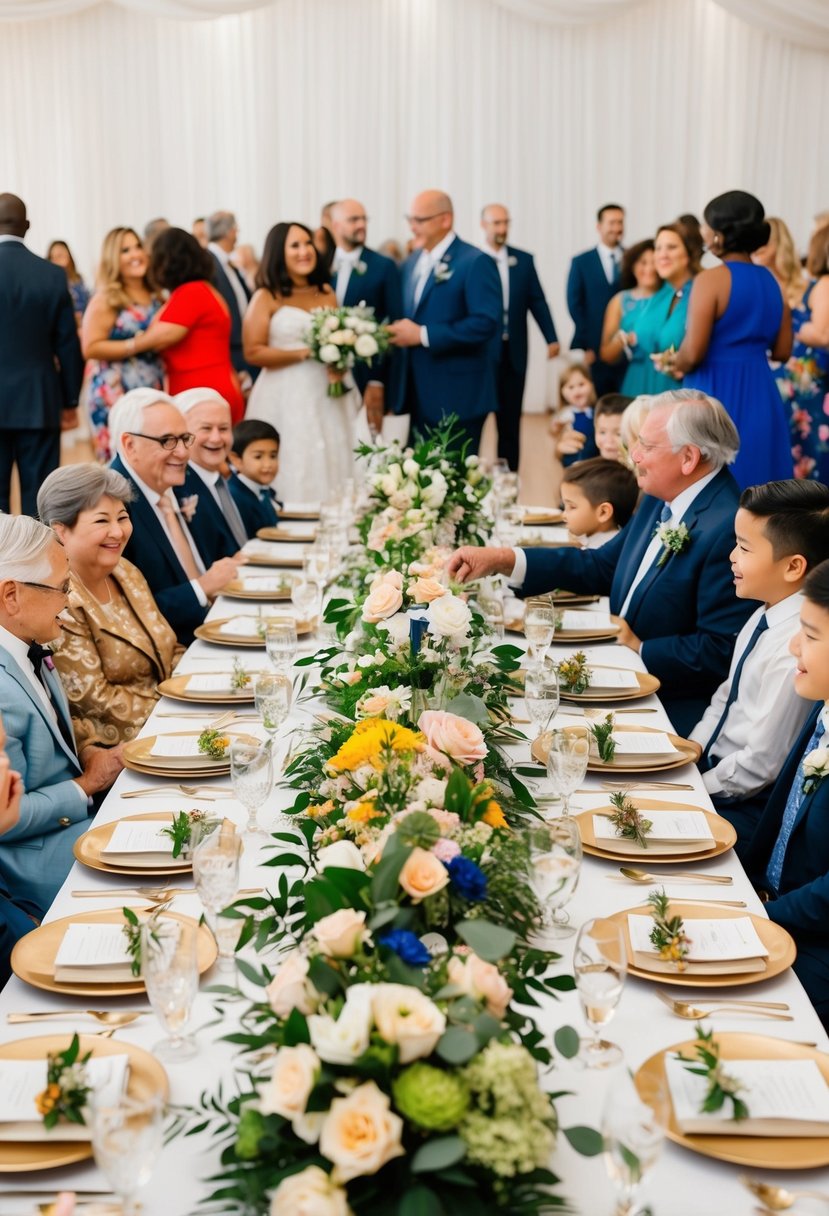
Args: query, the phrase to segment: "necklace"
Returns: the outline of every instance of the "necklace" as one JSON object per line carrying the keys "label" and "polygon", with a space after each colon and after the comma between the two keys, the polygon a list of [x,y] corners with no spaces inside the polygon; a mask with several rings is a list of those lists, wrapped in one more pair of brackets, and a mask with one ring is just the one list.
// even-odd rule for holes
{"label": "necklace", "polygon": [[107,600],[102,600],[94,593],[89,588],[80,577],[76,571],[73,571],[73,576],[90,597],[94,599],[103,606],[111,605],[113,598],[113,594],[111,586],[109,582],[109,576],[105,576],[103,580],[103,586],[107,593]]}

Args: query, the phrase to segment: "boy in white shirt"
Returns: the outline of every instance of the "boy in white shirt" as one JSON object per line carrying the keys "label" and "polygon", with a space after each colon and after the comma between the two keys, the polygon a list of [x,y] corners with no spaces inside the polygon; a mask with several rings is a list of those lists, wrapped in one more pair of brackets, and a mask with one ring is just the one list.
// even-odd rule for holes
{"label": "boy in white shirt", "polygon": [[562,480],[561,495],[564,519],[570,533],[585,548],[597,548],[611,540],[629,520],[637,504],[639,491],[635,475],[618,461],[596,457],[572,465],[565,469]]}

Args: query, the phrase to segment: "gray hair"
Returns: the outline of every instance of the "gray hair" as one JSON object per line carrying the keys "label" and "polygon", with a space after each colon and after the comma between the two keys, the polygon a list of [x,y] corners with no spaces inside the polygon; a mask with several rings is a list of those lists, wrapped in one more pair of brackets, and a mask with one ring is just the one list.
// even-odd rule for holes
{"label": "gray hair", "polygon": [[234,214],[228,211],[217,211],[208,216],[206,222],[208,241],[218,241],[227,236],[233,228],[237,226]]}
{"label": "gray hair", "polygon": [[625,463],[631,468],[635,470],[635,466],[632,461],[630,455],[638,436],[645,418],[650,412],[656,399],[656,395],[648,394],[640,394],[631,400],[622,415],[620,427],[620,437]]}
{"label": "gray hair", "polygon": [[144,411],[156,403],[175,405],[173,398],[162,391],[149,388],[136,388],[123,395],[112,408],[109,415],[109,431],[112,446],[123,456],[122,437],[125,433],[141,433],[144,428]]}
{"label": "gray hair", "polygon": [[682,388],[661,393],[654,397],[651,404],[651,410],[665,407],[672,409],[665,427],[675,453],[688,444],[697,447],[703,460],[717,469],[733,462],[739,450],[740,438],[737,429],[725,408],[719,401],[698,390]]}
{"label": "gray hair", "polygon": [[41,582],[51,575],[51,564],[46,552],[53,543],[58,543],[54,532],[39,521],[29,516],[19,516],[0,513],[0,581],[11,580]]}
{"label": "gray hair", "polygon": [[135,499],[135,493],[129,481],[115,470],[93,463],[79,463],[58,468],[48,475],[42,484],[37,497],[38,514],[45,525],[60,523],[68,527],[74,527],[81,512],[93,508],[105,495],[127,504]]}

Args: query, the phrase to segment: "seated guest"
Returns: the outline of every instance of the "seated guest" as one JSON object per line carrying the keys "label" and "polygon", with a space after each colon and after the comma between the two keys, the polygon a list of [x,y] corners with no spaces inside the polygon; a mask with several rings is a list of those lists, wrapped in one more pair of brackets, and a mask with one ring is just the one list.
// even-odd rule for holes
{"label": "seated guest", "polygon": [[73,843],[87,828],[91,797],[109,788],[123,767],[120,748],[85,747],[77,754],[68,703],[49,651],[43,647],[59,635],[70,584],[68,558],[51,530],[31,517],[1,515],[0,520],[0,696],[7,739],[6,746],[12,769],[20,774],[25,791],[21,799],[19,821],[0,835],[0,882],[31,900],[42,913],[49,908],[73,864]]}
{"label": "seated guest", "polygon": [[628,521],[636,508],[639,492],[637,481],[632,472],[617,461],[596,457],[570,466],[564,471],[561,489],[564,519],[569,531],[585,549],[599,548],[612,539]]}
{"label": "seated guest", "polygon": [[194,438],[183,485],[176,487],[175,494],[181,503],[194,496],[198,498],[198,507],[190,522],[190,530],[203,557],[209,561],[236,556],[248,537],[242,518],[228,488],[225,472],[232,443],[232,424],[229,404],[211,388],[194,388],[178,394],[174,400]]}
{"label": "seated guest", "polygon": [[601,397],[596,404],[594,411],[594,440],[600,456],[606,459],[617,461],[623,461],[621,432],[622,426],[622,418],[627,408],[635,398],[620,393],[610,393]]}
{"label": "seated guest", "polygon": [[[21,891],[13,898],[8,890],[0,883],[0,991],[11,976],[10,959],[11,951],[18,940],[31,930],[38,922],[39,909],[28,903]],[[5,749],[5,730],[0,717],[0,836],[18,824],[23,787],[20,774],[12,771]]]}
{"label": "seated guest", "polygon": [[70,587],[68,608],[62,618],[62,633],[53,657],[70,704],[76,742],[79,749],[91,743],[113,746],[136,737],[158,699],[157,683],[169,677],[182,650],[171,627],[160,613],[145,578],[138,569],[122,556],[134,528],[125,505],[136,496],[128,480],[113,470],[94,464],[74,464],[57,469],[46,478],[38,494],[38,511],[43,522],[53,528],[70,562]]}
{"label": "seated guest", "polygon": [[590,371],[584,364],[573,364],[562,373],[559,380],[559,404],[550,426],[555,442],[555,453],[565,468],[579,460],[593,458],[598,454],[593,431],[593,408],[596,403],[596,394]]}
{"label": "seated guest", "polygon": [[129,479],[137,494],[129,510],[134,529],[124,552],[144,576],[160,610],[184,646],[192,642],[194,628],[204,620],[210,602],[237,573],[237,562],[229,556],[207,564],[188,528],[188,520],[198,509],[198,504],[188,500],[180,507],[172,488],[183,484],[186,473],[187,455],[195,437],[187,431],[185,420],[170,397],[151,389],[136,389],[126,394],[114,405],[110,418],[111,437],[118,453],[111,467]]}
{"label": "seated guest", "polygon": [[694,390],[675,390],[658,396],[644,422],[632,455],[644,497],[634,517],[614,539],[600,549],[543,548],[526,550],[462,548],[449,560],[449,572],[461,582],[496,573],[506,574],[522,596],[534,596],[559,587],[581,593],[610,595],[610,611],[622,617],[618,641],[640,654],[646,669],[660,679],[663,703],[679,735],[687,734],[701,716],[716,688],[728,672],[735,636],[751,612],[734,594],[728,557],[733,544],[733,520],[740,492],[726,466],[739,448],[739,436],[721,404]]}
{"label": "seated guest", "polygon": [[738,829],[738,854],[751,839],[767,800],[768,792],[810,710],[794,688],[789,643],[799,627],[803,585],[809,570],[829,557],[829,489],[817,482],[789,480],[751,487],[742,494],[735,521],[736,543],[730,556],[738,598],[763,601],[738,634],[729,674],[690,737],[704,747],[700,764],[707,789],[717,810]]}
{"label": "seated guest", "polygon": [[631,453],[638,439],[641,428],[645,418],[652,408],[652,404],[656,399],[656,395],[644,394],[634,398],[623,412],[620,428],[620,443],[621,453],[620,457],[627,466],[631,468],[636,476],[637,468],[631,458]]}
{"label": "seated guest", "polygon": [[829,709],[829,562],[823,562],[809,574],[804,585],[799,631],[790,642],[796,661],[794,680],[796,693],[812,704],[808,718],[782,768],[745,857],[746,870],[765,901],[769,918],[784,927],[795,939],[798,954],[793,967],[825,1027],[829,1028],[829,834],[825,828],[829,811],[829,779],[825,734]]}
{"label": "seated guest", "polygon": [[278,473],[280,440],[278,431],[267,421],[250,419],[234,426],[231,459],[234,470],[229,483],[230,492],[240,512],[249,537],[255,537],[260,528],[277,525],[278,519],[278,501],[272,483]]}

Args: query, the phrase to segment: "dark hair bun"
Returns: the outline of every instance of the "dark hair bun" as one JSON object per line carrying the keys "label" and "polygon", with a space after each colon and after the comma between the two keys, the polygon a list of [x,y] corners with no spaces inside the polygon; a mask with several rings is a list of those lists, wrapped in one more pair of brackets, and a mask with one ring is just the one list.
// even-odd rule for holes
{"label": "dark hair bun", "polygon": [[707,204],[704,213],[704,218],[709,227],[721,234],[723,239],[722,252],[751,253],[768,243],[771,234],[770,225],[766,222],[763,205],[756,197],[744,191],[733,190],[716,197]]}

